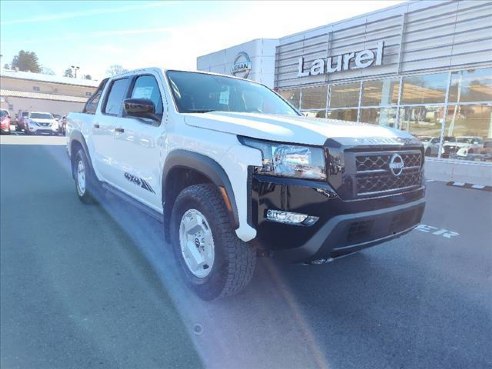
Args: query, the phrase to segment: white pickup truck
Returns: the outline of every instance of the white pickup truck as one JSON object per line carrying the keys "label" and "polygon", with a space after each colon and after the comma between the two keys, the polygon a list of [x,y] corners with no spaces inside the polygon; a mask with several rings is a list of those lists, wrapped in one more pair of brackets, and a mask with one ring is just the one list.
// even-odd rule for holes
{"label": "white pickup truck", "polygon": [[247,285],[253,275],[257,256],[272,256],[295,262],[322,263],[399,236],[413,229],[420,221],[424,210],[423,145],[410,134],[385,127],[305,117],[273,91],[262,85],[238,78],[207,73],[150,68],[133,71],[104,80],[96,92],[87,102],[83,112],[69,114],[67,121],[67,143],[77,195],[84,204],[95,200],[106,190],[112,191],[163,221],[166,239],[171,246],[186,282],[202,298],[208,300],[237,293]]}

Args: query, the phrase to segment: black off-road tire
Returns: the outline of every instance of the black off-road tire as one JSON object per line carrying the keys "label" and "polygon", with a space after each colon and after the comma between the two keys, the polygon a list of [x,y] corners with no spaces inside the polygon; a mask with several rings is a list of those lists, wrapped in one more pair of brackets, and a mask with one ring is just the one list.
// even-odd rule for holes
{"label": "black off-road tire", "polygon": [[[98,182],[88,162],[87,156],[82,148],[78,148],[74,156],[74,159],[72,163],[73,167],[75,183],[75,187],[76,193],[80,201],[86,204],[93,204],[97,202],[95,196]],[[78,170],[79,162],[81,162],[85,169],[85,183],[84,190],[82,190],[79,181]]]}
{"label": "black off-road tire", "polygon": [[[170,231],[172,247],[186,284],[203,300],[211,300],[236,294],[245,288],[250,281],[254,273],[256,262],[256,253],[252,247],[237,237],[232,226],[231,221],[223,200],[216,186],[209,184],[201,184],[187,187],[178,195],[171,214]],[[213,238],[215,259],[209,274],[203,278],[199,278],[193,274],[187,266],[181,251],[179,229],[184,213],[191,209],[197,210],[203,215],[210,226]]]}

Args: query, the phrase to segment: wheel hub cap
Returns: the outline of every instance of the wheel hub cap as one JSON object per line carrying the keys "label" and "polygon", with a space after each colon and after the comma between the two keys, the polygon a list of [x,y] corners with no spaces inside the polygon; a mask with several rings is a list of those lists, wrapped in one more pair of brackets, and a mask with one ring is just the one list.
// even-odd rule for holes
{"label": "wheel hub cap", "polygon": [[184,213],[180,223],[179,236],[181,252],[184,260],[188,268],[193,275],[199,278],[205,278],[210,272],[214,263],[215,255],[214,244],[211,229],[206,219],[202,213],[195,209],[190,209]]}
{"label": "wheel hub cap", "polygon": [[86,183],[85,168],[84,164],[82,160],[79,160],[78,164],[77,165],[77,189],[79,193],[80,197],[84,195],[86,190]]}

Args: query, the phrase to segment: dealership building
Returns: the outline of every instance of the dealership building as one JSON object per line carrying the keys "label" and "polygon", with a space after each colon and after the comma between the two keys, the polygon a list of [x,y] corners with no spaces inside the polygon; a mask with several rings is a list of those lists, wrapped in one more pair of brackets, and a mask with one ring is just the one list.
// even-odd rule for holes
{"label": "dealership building", "polygon": [[299,110],[309,116],[377,124],[406,130],[419,137],[432,137],[436,143],[435,155],[441,155],[440,145],[450,139],[471,136],[480,143],[492,138],[492,1],[426,1],[422,2],[409,2],[277,39],[258,39],[198,57],[196,69],[245,77],[262,83],[274,89]]}

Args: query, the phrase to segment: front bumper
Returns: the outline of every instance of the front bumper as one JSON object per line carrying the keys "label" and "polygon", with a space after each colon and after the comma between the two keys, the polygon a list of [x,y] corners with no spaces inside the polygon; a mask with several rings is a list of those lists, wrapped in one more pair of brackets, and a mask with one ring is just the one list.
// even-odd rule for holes
{"label": "front bumper", "polygon": [[[307,262],[319,259],[337,257],[398,237],[414,228],[421,220],[425,205],[424,195],[426,190],[423,186],[413,190],[380,197],[352,200],[342,200],[327,183],[258,175],[253,174],[250,184],[252,192],[249,221],[257,229],[259,245],[276,257],[293,262]],[[268,209],[299,213],[319,217],[318,221],[311,226],[289,225],[270,221],[265,217]]]}
{"label": "front bumper", "polygon": [[39,127],[41,126],[35,126],[29,125],[29,127],[28,129],[30,133],[37,134],[57,134],[58,132],[57,127],[45,126]]}

